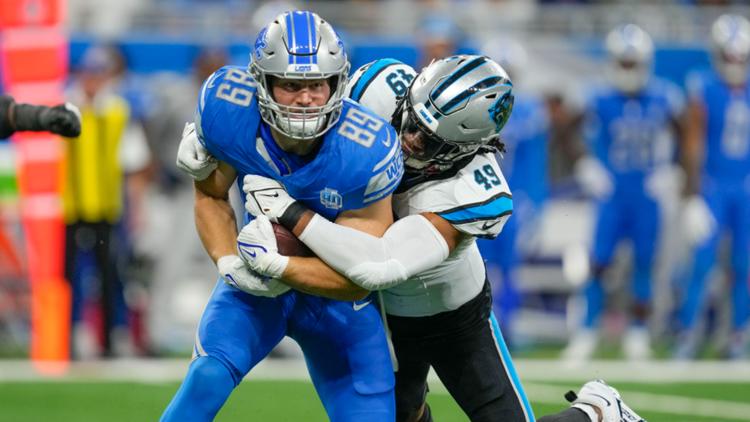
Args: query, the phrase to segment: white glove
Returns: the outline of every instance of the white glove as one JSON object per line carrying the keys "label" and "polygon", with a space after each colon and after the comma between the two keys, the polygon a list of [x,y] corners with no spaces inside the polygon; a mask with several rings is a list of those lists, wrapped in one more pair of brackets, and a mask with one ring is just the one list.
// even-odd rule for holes
{"label": "white glove", "polygon": [[263,215],[259,215],[252,221],[243,227],[237,239],[238,249],[242,258],[251,269],[263,275],[273,278],[280,278],[287,266],[289,261],[288,257],[279,255],[275,235],[271,223],[267,217]]}
{"label": "white glove", "polygon": [[226,283],[242,291],[256,296],[271,297],[275,297],[287,292],[291,288],[277,280],[262,276],[252,271],[238,255],[228,255],[220,258],[217,262],[218,271]]}
{"label": "white glove", "polygon": [[185,124],[178,150],[176,163],[177,167],[185,172],[197,181],[205,180],[218,166],[216,158],[210,155],[198,138],[195,128],[195,124],[191,122]]}
{"label": "white glove", "polygon": [[645,191],[650,198],[658,201],[662,200],[671,202],[677,199],[675,196],[679,193],[680,186],[684,184],[684,175],[678,166],[672,165],[661,165],[652,170],[645,180],[644,185]]}
{"label": "white glove", "polygon": [[682,221],[685,234],[688,242],[692,245],[700,244],[709,238],[713,234],[717,227],[717,223],[715,218],[711,212],[703,197],[699,195],[693,195],[686,200],[683,211],[683,216]]}
{"label": "white glove", "polygon": [[609,172],[599,160],[589,156],[587,156],[578,160],[575,166],[575,178],[581,186],[585,193],[596,199],[603,199],[610,196],[614,189],[614,184],[611,176]]}
{"label": "white glove", "polygon": [[243,190],[245,194],[245,209],[251,214],[255,216],[265,215],[273,222],[278,223],[278,219],[282,216],[288,207],[296,200],[290,196],[281,183],[273,179],[262,176],[254,175],[246,175],[243,180]]}

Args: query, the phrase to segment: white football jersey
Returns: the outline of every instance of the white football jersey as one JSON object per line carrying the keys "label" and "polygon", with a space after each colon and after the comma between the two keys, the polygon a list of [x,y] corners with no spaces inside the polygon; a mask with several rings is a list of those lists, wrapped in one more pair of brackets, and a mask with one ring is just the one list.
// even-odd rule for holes
{"label": "white football jersey", "polygon": [[440,180],[428,180],[394,196],[394,210],[397,218],[428,212],[436,213],[448,221],[460,232],[467,234],[445,261],[436,267],[423,272],[400,284],[383,292],[387,313],[400,316],[427,316],[456,309],[473,298],[481,292],[486,277],[484,263],[474,237],[496,238],[512,213],[512,195],[493,153],[479,154],[468,164],[451,177]]}
{"label": "white football jersey", "polygon": [[[394,212],[398,218],[425,212],[433,212],[450,222],[460,232],[467,234],[446,260],[436,267],[423,272],[400,284],[383,292],[383,298],[387,313],[399,316],[427,316],[456,309],[479,294],[485,281],[484,263],[475,241],[475,237],[493,238],[498,235],[512,212],[512,197],[507,183],[493,153],[479,154],[467,165],[454,174],[441,179],[428,180],[394,196]],[[347,87],[347,94],[352,99],[373,110],[382,117],[389,119],[395,110],[399,96],[404,95],[416,72],[409,66],[392,59],[381,59],[363,66],[354,73]]]}
{"label": "white football jersey", "polygon": [[357,69],[349,80],[344,95],[376,112],[381,117],[390,120],[397,106],[398,98],[404,95],[416,74],[413,68],[395,59],[380,59],[364,65]]}

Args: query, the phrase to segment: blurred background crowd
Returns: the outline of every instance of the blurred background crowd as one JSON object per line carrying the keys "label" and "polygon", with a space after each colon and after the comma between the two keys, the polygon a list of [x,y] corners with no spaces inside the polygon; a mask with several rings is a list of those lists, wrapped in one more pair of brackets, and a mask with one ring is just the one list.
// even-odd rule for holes
{"label": "blurred background crowd", "polygon": [[[82,136],[65,141],[66,276],[73,288],[71,348],[75,359],[127,356],[160,356],[189,353],[198,321],[217,274],[194,230],[192,181],[174,166],[183,125],[192,119],[201,82],[223,64],[246,64],[256,32],[279,12],[300,7],[316,11],[342,33],[354,69],[377,58],[393,57],[419,69],[433,59],[461,52],[486,54],[503,65],[513,79],[516,105],[502,136],[507,149],[500,163],[513,191],[514,215],[497,241],[480,241],[494,290],[495,306],[507,340],[517,354],[582,361],[592,356],[639,359],[748,358],[748,262],[750,252],[750,92],[745,85],[750,46],[750,7],[731,1],[458,0],[446,1],[354,0],[295,3],[245,0],[68,0],[71,74],[66,96],[82,110]],[[29,292],[20,218],[13,143],[0,140],[0,356],[24,355],[29,341]]]}

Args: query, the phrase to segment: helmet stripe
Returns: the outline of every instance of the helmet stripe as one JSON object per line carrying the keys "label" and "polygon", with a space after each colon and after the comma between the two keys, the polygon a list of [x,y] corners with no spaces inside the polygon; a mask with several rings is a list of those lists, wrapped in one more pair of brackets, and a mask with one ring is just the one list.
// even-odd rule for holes
{"label": "helmet stripe", "polygon": [[316,48],[317,40],[317,36],[314,25],[314,19],[311,12],[303,11],[296,11],[288,14],[288,23],[290,26],[291,34],[289,47],[290,59],[295,64],[308,64],[317,63]]}
{"label": "helmet stripe", "polygon": [[456,81],[463,76],[487,62],[486,57],[480,56],[456,70],[447,78],[429,95],[433,102],[447,89]]}
{"label": "helmet stripe", "polygon": [[296,54],[293,53],[296,49],[296,43],[294,29],[292,21],[293,19],[293,13],[289,11],[286,15],[286,26],[289,52],[290,52],[288,60],[289,60],[289,64],[296,64]]}
{"label": "helmet stripe", "polygon": [[354,101],[359,101],[368,87],[377,77],[380,74],[385,70],[392,65],[400,63],[400,62],[394,59],[382,59],[376,61],[362,74],[354,85],[351,91],[350,98]]}
{"label": "helmet stripe", "polygon": [[308,18],[307,22],[308,24],[309,38],[310,52],[313,64],[317,64],[317,56],[318,48],[317,39],[317,35],[315,23],[315,18],[312,12],[307,12]]}
{"label": "helmet stripe", "polygon": [[[462,92],[441,107],[441,112],[447,114],[457,107],[463,102],[481,91],[481,90],[489,88],[504,80],[505,78],[498,76],[494,76],[485,79],[477,83],[468,89]],[[500,84],[498,85],[512,87],[508,84]]]}

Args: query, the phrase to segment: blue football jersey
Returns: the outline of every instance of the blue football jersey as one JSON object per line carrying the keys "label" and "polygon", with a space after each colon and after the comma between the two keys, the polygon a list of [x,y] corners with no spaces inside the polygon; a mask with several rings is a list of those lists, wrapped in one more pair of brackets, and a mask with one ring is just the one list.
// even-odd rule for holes
{"label": "blue football jersey", "polygon": [[339,121],[324,134],[321,146],[314,158],[308,160],[281,150],[272,138],[269,126],[262,121],[256,96],[256,83],[244,67],[226,66],[217,71],[206,80],[201,91],[195,122],[199,137],[212,155],[237,169],[240,184],[244,175],[253,174],[270,177],[282,182],[291,195],[311,209],[333,221],[341,212],[365,207],[389,195],[398,186],[404,171],[399,138],[390,124],[367,109],[348,99],[344,100]]}
{"label": "blue football jersey", "polygon": [[729,182],[743,180],[750,170],[750,86],[739,89],[731,89],[712,71],[706,70],[692,73],[687,78],[688,95],[691,101],[696,101],[703,105],[706,115],[706,137],[704,170],[711,176]]}
{"label": "blue football jersey", "polygon": [[675,84],[652,77],[647,86],[635,96],[628,96],[611,87],[599,90],[593,94],[588,102],[584,135],[590,151],[610,170],[615,177],[634,177],[639,178],[657,166],[674,160],[675,144],[672,122],[683,112],[685,103],[684,96]]}

